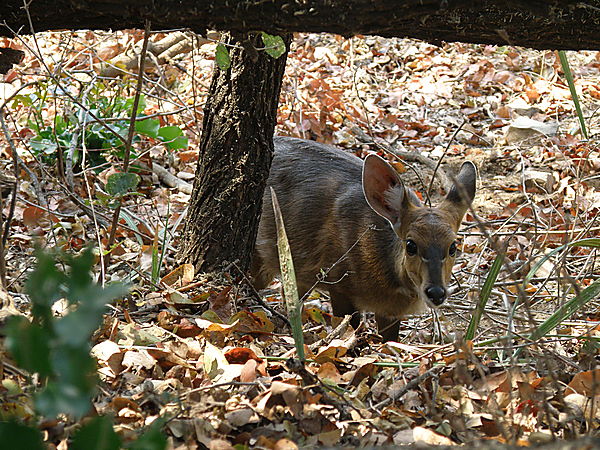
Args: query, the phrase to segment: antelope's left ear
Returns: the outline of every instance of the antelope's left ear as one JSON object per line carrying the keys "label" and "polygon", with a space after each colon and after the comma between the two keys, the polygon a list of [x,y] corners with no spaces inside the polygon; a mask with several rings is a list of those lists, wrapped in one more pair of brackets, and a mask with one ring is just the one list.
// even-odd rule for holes
{"label": "antelope's left ear", "polygon": [[477,176],[477,167],[471,162],[466,160],[462,165],[453,185],[440,207],[449,212],[455,219],[457,227],[459,227],[464,215],[475,196]]}

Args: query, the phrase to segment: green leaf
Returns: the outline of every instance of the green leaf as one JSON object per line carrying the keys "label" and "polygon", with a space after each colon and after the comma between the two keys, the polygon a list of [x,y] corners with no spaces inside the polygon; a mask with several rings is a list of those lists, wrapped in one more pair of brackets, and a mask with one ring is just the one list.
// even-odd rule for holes
{"label": "green leaf", "polygon": [[188,147],[188,139],[183,135],[183,131],[177,126],[167,126],[161,127],[158,131],[158,135],[165,143],[169,149],[173,150],[180,149],[184,149]]}
{"label": "green leaf", "polygon": [[[121,99],[123,105],[118,109],[126,111],[128,116],[131,116],[135,99],[135,97],[131,97],[125,100]],[[137,116],[143,113],[147,106],[146,100],[144,95],[140,95],[138,106],[136,113]]]}
{"label": "green leaf", "polygon": [[535,273],[540,269],[545,262],[551,258],[557,253],[568,247],[585,247],[600,248],[600,238],[588,238],[571,242],[558,247],[554,249],[545,255],[531,268],[529,272],[525,277],[523,281],[523,288],[525,289],[530,280],[534,277]]}
{"label": "green leaf", "polygon": [[114,196],[121,197],[135,190],[140,182],[140,178],[137,174],[129,172],[121,172],[110,175],[108,178],[106,186],[106,189],[108,193]]}
{"label": "green leaf", "polygon": [[[119,284],[110,285],[104,288],[94,282],[90,274],[94,261],[93,249],[86,249],[78,258],[63,257],[69,269],[66,275],[57,269],[57,258],[48,253],[37,251],[38,264],[25,285],[32,302],[33,324],[21,317],[10,318],[7,325],[7,346],[19,364],[32,373],[36,372],[44,377],[45,388],[35,394],[36,412],[43,416],[55,417],[62,413],[80,417],[89,412],[98,380],[95,361],[90,354],[90,339],[93,332],[100,324],[107,303],[126,292],[126,286]],[[64,296],[70,304],[77,304],[77,308],[61,318],[54,318],[50,308],[54,301]]]}
{"label": "green leaf", "polygon": [[99,416],[94,418],[74,434],[73,441],[69,447],[70,450],[119,450],[121,446],[121,439],[114,430],[111,420],[107,417],[103,416]]}
{"label": "green leaf", "polygon": [[58,136],[59,135],[63,134],[68,129],[69,123],[68,119],[61,115],[57,115],[54,119],[54,124],[55,132]]}
{"label": "green leaf", "polygon": [[152,248],[152,254],[151,275],[151,279],[153,283],[158,283],[160,275],[161,264],[161,260],[160,256],[161,256],[158,250],[158,244],[157,240],[154,240]]}
{"label": "green leaf", "polygon": [[47,155],[54,154],[57,150],[58,146],[54,139],[50,138],[45,138],[40,135],[33,137],[30,141],[30,145],[33,150],[35,150],[34,154],[38,154],[42,153]]}
{"label": "green leaf", "polygon": [[261,35],[267,54],[276,59],[283,55],[287,50],[284,42],[282,37],[274,35],[270,35],[262,31]]}
{"label": "green leaf", "polygon": [[57,269],[55,261],[51,254],[40,251],[36,252],[37,263],[36,267],[29,277],[25,285],[26,291],[30,296],[32,304],[32,314],[35,322],[47,326],[52,318],[51,306],[64,295],[63,284],[65,280],[65,275]]}
{"label": "green leaf", "polygon": [[600,280],[597,280],[582,291],[576,296],[562,305],[559,309],[546,320],[531,334],[530,339],[535,340],[545,335],[553,329],[557,327],[561,322],[569,317],[590,301],[600,296]]}
{"label": "green leaf", "polygon": [[135,121],[135,131],[140,134],[154,138],[158,138],[158,131],[160,127],[160,121],[157,119],[144,119],[146,120]]}
{"label": "green leaf", "polygon": [[217,45],[216,50],[215,58],[218,66],[221,70],[226,70],[230,68],[231,64],[231,60],[227,49],[225,45],[221,43]]}
{"label": "green leaf", "polygon": [[491,267],[481,290],[476,308],[472,316],[467,330],[465,334],[465,340],[473,340],[478,326],[484,310],[491,293],[492,288],[497,279],[497,278],[502,267],[504,256],[503,254],[498,254]]}
{"label": "green leaf", "polygon": [[19,316],[13,316],[8,319],[6,327],[7,340],[6,345],[20,367],[31,373],[36,373],[45,378],[51,375],[52,371],[49,356],[50,349],[49,346],[50,336],[48,330],[38,325],[30,323],[26,318]]}
{"label": "green leaf", "polygon": [[566,54],[564,50],[560,50],[558,53],[562,68],[566,78],[577,114],[580,124],[582,134],[585,139],[588,139],[588,133],[586,127],[585,120],[580,104],[576,89],[574,80],[568,61]]}
{"label": "green leaf", "polygon": [[96,362],[89,354],[89,348],[79,348],[63,346],[54,351],[52,361],[56,374],[55,380],[48,383],[44,389],[35,396],[36,411],[40,414],[47,417],[56,417],[60,414],[67,414],[79,418],[90,412],[91,406],[91,399],[95,395],[98,378],[96,372]]}
{"label": "green leaf", "polygon": [[270,190],[275,218],[277,233],[277,242],[281,274],[281,278],[286,306],[294,340],[298,358],[303,362],[305,361],[304,342],[302,327],[302,303],[298,295],[295,273],[291,252],[281,212],[275,191],[271,186]]}
{"label": "green leaf", "polygon": [[[137,218],[135,217],[126,210],[125,209],[121,209],[120,214],[120,219],[123,219],[126,223],[131,229],[138,229],[138,225]],[[141,236],[137,233],[136,232],[135,236],[140,246],[144,245],[144,242]],[[132,171],[133,169],[135,167],[132,167]]]}
{"label": "green leaf", "polygon": [[[568,318],[587,303],[600,297],[600,280],[597,280],[590,285],[576,296],[562,305],[559,309],[535,329],[528,338],[530,341],[534,341],[544,336],[559,325],[564,320]],[[515,354],[515,358],[519,355],[524,347],[520,347]]]}
{"label": "green leaf", "polygon": [[13,97],[13,99],[12,108],[16,108],[19,104],[29,107],[33,106],[34,101],[37,100],[37,97],[33,97],[29,95],[24,95],[18,94]]}
{"label": "green leaf", "polygon": [[70,271],[69,276],[65,277],[66,291],[66,296],[70,304],[82,301],[87,301],[90,299],[88,291],[90,287],[94,287],[99,290],[102,288],[93,283],[91,272],[95,260],[93,249],[89,246],[78,256],[74,258],[69,258]]}
{"label": "green leaf", "polygon": [[69,342],[76,345],[82,345],[87,342],[94,330],[98,328],[102,321],[102,314],[105,310],[108,303],[114,299],[123,295],[127,290],[126,286],[121,284],[114,284],[104,288],[94,285],[87,289],[87,298],[82,300],[77,310],[57,320],[55,327],[57,337],[61,339],[63,343]]}
{"label": "green leaf", "polygon": [[26,426],[26,425],[10,421],[12,422],[0,422],[0,441],[2,448],[13,450],[43,450],[47,447],[43,444],[42,433],[37,429]]}

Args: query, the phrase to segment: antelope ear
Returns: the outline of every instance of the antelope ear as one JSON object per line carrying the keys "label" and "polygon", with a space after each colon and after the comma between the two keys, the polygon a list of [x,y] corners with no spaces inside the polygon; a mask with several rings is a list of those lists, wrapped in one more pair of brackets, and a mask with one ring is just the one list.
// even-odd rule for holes
{"label": "antelope ear", "polygon": [[477,168],[472,162],[468,161],[463,163],[459,172],[455,179],[455,183],[451,188],[441,206],[444,209],[449,212],[455,219],[457,227],[459,227],[464,215],[475,196],[477,175]]}
{"label": "antelope ear", "polygon": [[362,182],[364,195],[368,204],[375,212],[389,221],[394,226],[398,226],[403,211],[407,208],[411,207],[410,202],[411,192],[405,188],[397,172],[382,158],[374,154],[369,154],[365,160],[362,175]]}

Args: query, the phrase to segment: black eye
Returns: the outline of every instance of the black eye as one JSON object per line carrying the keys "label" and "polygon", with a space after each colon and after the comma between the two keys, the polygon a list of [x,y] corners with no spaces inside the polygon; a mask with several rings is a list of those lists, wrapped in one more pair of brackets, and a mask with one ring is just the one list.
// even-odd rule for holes
{"label": "black eye", "polygon": [[408,255],[413,256],[417,254],[417,250],[418,250],[416,243],[412,240],[408,239],[406,242],[406,250]]}
{"label": "black eye", "polygon": [[455,242],[454,242],[450,245],[449,250],[449,254],[452,258],[453,257],[456,255],[457,247]]}

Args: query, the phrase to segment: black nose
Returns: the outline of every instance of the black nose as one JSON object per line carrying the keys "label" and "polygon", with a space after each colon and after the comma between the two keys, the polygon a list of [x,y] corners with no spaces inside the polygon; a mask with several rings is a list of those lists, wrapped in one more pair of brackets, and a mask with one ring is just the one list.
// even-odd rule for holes
{"label": "black nose", "polygon": [[425,292],[427,296],[433,304],[437,306],[441,305],[444,301],[446,297],[446,291],[443,287],[439,286],[431,286],[426,288]]}

